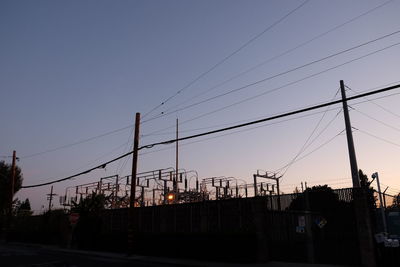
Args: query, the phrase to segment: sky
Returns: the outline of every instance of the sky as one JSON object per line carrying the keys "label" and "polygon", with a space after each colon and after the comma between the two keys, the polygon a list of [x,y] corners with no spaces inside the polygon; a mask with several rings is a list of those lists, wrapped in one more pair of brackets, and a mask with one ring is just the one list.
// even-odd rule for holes
{"label": "sky", "polygon": [[[0,134],[0,159],[10,163],[13,149],[17,151],[24,178],[24,186],[55,180],[91,168],[129,151],[133,142],[132,131],[136,111],[142,116],[140,145],[172,139],[175,135],[175,122],[179,119],[179,136],[186,136],[261,118],[340,98],[339,81],[344,80],[349,95],[399,83],[400,53],[400,22],[398,18],[400,1],[339,0],[301,1],[218,0],[186,1],[182,0],[118,1],[0,1],[0,76],[2,127]],[[216,176],[233,176],[250,183],[256,170],[277,171],[299,155],[281,179],[282,191],[289,193],[304,180],[310,185],[327,183],[334,187],[351,187],[351,176],[343,115],[339,104],[330,108],[222,133],[181,142],[179,150],[179,166],[188,170],[196,170],[201,178]],[[400,151],[400,98],[398,89],[391,92],[349,102],[358,167],[369,175],[378,171],[382,185],[393,195],[400,191],[398,155]],[[164,145],[140,151],[138,172],[176,166],[174,145]],[[131,171],[131,158],[127,158],[69,181],[54,184],[54,192],[62,196],[66,187],[95,181],[106,175],[128,175]],[[35,211],[40,212],[46,204],[50,186],[22,189],[15,195],[20,199],[29,198]],[[326,58],[337,53],[357,46],[357,48]],[[384,36],[384,38],[359,46]]]}

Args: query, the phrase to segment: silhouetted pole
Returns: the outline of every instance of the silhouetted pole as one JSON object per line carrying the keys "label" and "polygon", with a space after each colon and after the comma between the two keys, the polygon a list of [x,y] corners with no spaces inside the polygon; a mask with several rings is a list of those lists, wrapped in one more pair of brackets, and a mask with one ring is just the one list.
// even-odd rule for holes
{"label": "silhouetted pole", "polygon": [[278,210],[281,211],[281,205],[280,192],[279,181],[280,177],[276,177],[276,174],[273,175],[273,176],[276,182],[277,189],[277,193],[278,199],[277,198],[278,204]]}
{"label": "silhouetted pole", "polygon": [[379,176],[377,172],[376,171],[373,175],[373,178],[376,178],[378,190],[378,192],[380,203],[380,210],[382,218],[383,228],[383,230],[386,234],[387,232],[387,224],[386,220],[385,209],[383,200],[382,195],[379,178]]}
{"label": "silhouetted pole", "polygon": [[10,202],[9,211],[10,219],[12,214],[12,210],[13,198],[15,189],[15,185],[16,167],[16,152],[14,149],[12,159],[12,165],[10,181]]}
{"label": "silhouetted pole", "polygon": [[51,186],[51,190],[49,196],[49,204],[48,211],[51,211],[51,207],[53,195],[53,186]]}
{"label": "silhouetted pole", "polygon": [[257,178],[256,174],[253,175],[254,183],[254,196],[256,197],[258,195],[257,184]]}
{"label": "silhouetted pole", "polygon": [[176,167],[175,165],[176,171],[174,183],[174,202],[177,202],[178,194],[178,175],[179,161],[179,157],[178,140],[179,137],[178,132],[178,117],[176,120]]}
{"label": "silhouetted pole", "polygon": [[134,243],[134,222],[135,216],[134,212],[135,198],[136,187],[137,173],[138,151],[139,139],[140,117],[140,113],[136,113],[135,124],[134,138],[133,155],[132,165],[131,178],[131,193],[130,197],[129,218],[128,240],[129,246],[129,253],[133,253]]}
{"label": "silhouetted pole", "polygon": [[8,236],[10,232],[12,217],[12,210],[14,191],[15,182],[16,168],[16,152],[14,149],[12,159],[12,165],[10,181],[9,195],[10,193],[9,200],[9,205],[7,215],[8,215],[6,221],[6,238],[8,241]]}
{"label": "silhouetted pole", "polygon": [[348,147],[350,162],[352,177],[353,187],[356,188],[360,187],[359,175],[354,145],[351,125],[346,98],[346,95],[345,88],[343,80],[340,80],[340,84],[341,92],[343,102],[343,110],[345,122]]}
{"label": "silhouetted pole", "polygon": [[367,200],[367,191],[360,187],[359,174],[356,157],[350,120],[347,103],[344,82],[340,79],[340,86],[343,104],[343,110],[345,122],[348,147],[352,178],[353,188],[355,189],[353,192],[354,210],[356,219],[359,245],[359,253],[362,266],[375,267],[376,265],[376,261],[372,227],[371,218]]}

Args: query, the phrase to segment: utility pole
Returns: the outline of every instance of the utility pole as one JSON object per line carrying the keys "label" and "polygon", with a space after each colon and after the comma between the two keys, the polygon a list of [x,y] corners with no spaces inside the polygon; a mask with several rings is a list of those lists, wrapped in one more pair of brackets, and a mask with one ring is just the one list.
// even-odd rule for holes
{"label": "utility pole", "polygon": [[174,203],[178,202],[177,201],[178,195],[178,179],[179,157],[178,141],[179,137],[178,132],[178,117],[176,120],[176,162],[175,171],[176,171],[174,183],[173,182],[174,190]]}
{"label": "utility pole", "polygon": [[11,220],[12,212],[12,208],[14,192],[15,183],[16,167],[16,152],[14,149],[13,153],[12,160],[11,178],[10,185],[10,197],[9,214]]}
{"label": "utility pole", "polygon": [[51,211],[52,202],[53,196],[55,196],[58,194],[53,194],[53,186],[51,186],[51,189],[50,194],[47,194],[48,197],[47,198],[49,201],[49,206],[48,211]]}
{"label": "utility pole", "polygon": [[383,201],[382,194],[380,186],[379,176],[377,172],[376,172],[372,174],[372,178],[376,178],[377,182],[378,192],[380,203],[380,209],[382,218],[383,228],[384,232],[387,233],[387,226],[385,212],[384,202]]}
{"label": "utility pole", "polygon": [[343,102],[343,110],[346,128],[346,132],[348,147],[350,162],[352,178],[353,186],[355,188],[359,188],[360,186],[359,176],[357,163],[354,145],[351,124],[349,115],[347,102],[345,88],[343,80],[340,80],[340,84],[341,92]]}
{"label": "utility pole", "polygon": [[346,97],[345,87],[343,80],[340,80],[340,85],[346,130],[349,155],[353,186],[354,190],[353,191],[354,211],[356,220],[358,235],[360,262],[362,266],[375,267],[376,265],[376,260],[373,236],[372,225],[367,200],[367,193],[365,189],[360,186],[359,174],[356,157],[353,139],[352,130]]}
{"label": "utility pole", "polygon": [[128,215],[129,220],[128,239],[129,249],[129,253],[132,253],[134,248],[134,222],[135,216],[134,212],[135,198],[136,186],[137,174],[138,152],[139,139],[140,119],[140,113],[136,113],[135,124],[134,138],[133,155],[132,165],[131,178],[131,193],[130,197],[129,216]]}

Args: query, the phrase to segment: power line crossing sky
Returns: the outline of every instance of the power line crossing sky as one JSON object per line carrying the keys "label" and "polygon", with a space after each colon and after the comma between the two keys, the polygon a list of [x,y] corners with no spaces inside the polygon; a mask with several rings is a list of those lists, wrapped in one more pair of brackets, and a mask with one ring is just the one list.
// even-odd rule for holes
{"label": "power line crossing sky", "polygon": [[[150,118],[213,97],[273,75],[399,30],[400,1],[308,1],[303,5],[304,1],[159,1],[1,1],[0,6],[0,84],[3,96],[0,100],[3,125],[0,135],[0,155],[6,156],[16,149],[25,178],[25,184],[32,184],[74,173],[121,154],[128,147],[135,111],[145,114],[186,86],[191,85],[145,118]],[[171,139],[175,120],[189,121],[179,127],[183,132],[267,116],[330,100],[337,90],[341,79],[352,89],[362,91],[400,80],[398,75],[400,47],[393,47],[302,81],[305,77],[399,42],[400,36],[394,35],[377,42],[253,86],[245,90],[217,98],[142,124],[142,144]],[[187,169],[196,169],[202,177],[225,175],[248,180],[256,169],[276,170],[291,161],[300,149],[321,118],[320,114],[239,133],[182,146],[180,153],[180,165]],[[390,112],[368,101],[355,107],[351,114],[352,124],[356,129],[354,136],[359,167],[369,174],[378,170],[383,183],[399,189],[397,158],[399,147],[372,136],[398,144],[399,133],[376,120],[400,129],[400,119],[392,114],[400,114],[399,95],[374,100]],[[307,180],[330,180],[350,176],[346,142],[341,134],[322,148],[293,164],[285,175],[284,183],[294,184]],[[174,166],[174,151],[166,149],[140,157],[139,169],[143,171]],[[88,182],[116,172],[129,173],[130,165],[120,163],[55,187],[56,192],[75,183]],[[338,117],[303,154],[318,147],[344,129],[343,117],[340,113]],[[30,197],[36,210],[44,203],[48,187],[19,192],[18,198]],[[276,25],[233,54],[240,47],[278,21]],[[329,111],[320,128],[337,113],[338,109]],[[262,93],[297,80],[302,80],[268,94]],[[221,108],[257,95],[251,100],[225,109]],[[221,64],[196,80],[202,74],[222,60]],[[222,109],[195,120],[199,115]],[[149,134],[171,132],[165,135]],[[23,157],[47,151],[31,157]]]}

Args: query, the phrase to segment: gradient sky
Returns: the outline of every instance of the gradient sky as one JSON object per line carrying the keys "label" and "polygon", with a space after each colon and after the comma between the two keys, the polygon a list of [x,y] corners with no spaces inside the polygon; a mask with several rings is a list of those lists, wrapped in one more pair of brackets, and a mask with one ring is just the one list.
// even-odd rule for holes
{"label": "gradient sky", "polygon": [[[0,156],[8,162],[13,149],[17,151],[24,176],[24,186],[64,177],[97,165],[124,153],[132,143],[131,128],[73,146],[34,156],[29,155],[70,144],[133,124],[136,111],[144,114],[181,89],[295,8],[304,1],[211,0],[193,1],[4,1],[0,1],[0,75],[2,127],[0,134]],[[215,88],[220,83],[267,60],[314,38],[380,5],[386,1],[346,1],[310,0],[306,4],[170,100],[143,120],[157,117],[160,113],[188,105],[248,84],[399,30],[400,1],[390,1],[385,5],[247,73]],[[343,113],[338,114],[340,106],[335,106],[333,110],[271,125],[248,130],[210,139],[221,134],[183,142],[180,151],[180,166],[188,170],[197,170],[201,178],[225,175],[251,181],[252,174],[258,169],[274,171],[288,163],[297,154],[320,120],[319,126],[311,139],[318,137],[300,157],[312,151],[337,135],[332,141],[292,165],[282,179],[282,191],[289,192],[302,181],[308,181],[309,185],[329,183],[334,187],[351,186],[351,178],[345,134],[338,135],[344,128]],[[295,81],[396,43],[400,41],[400,33],[343,54],[258,84],[220,98],[146,122],[141,125],[141,145],[173,138],[175,119],[180,118],[181,137],[334,99],[341,79],[352,89],[348,95],[400,81],[400,46],[396,46],[272,92],[219,111],[215,110]],[[390,194],[399,192],[400,113],[399,94],[371,101],[362,100],[350,102],[355,145],[359,168],[369,175],[376,171]],[[139,160],[139,171],[175,166],[174,145],[145,150]],[[115,174],[125,175],[130,173],[131,159],[127,163],[123,160],[70,181],[55,185],[55,193],[62,195],[65,187],[95,181],[100,177]],[[21,190],[16,196],[21,199],[29,197],[36,212],[47,203],[45,194],[49,192],[50,186]],[[325,131],[318,135],[333,118]],[[207,113],[204,117],[189,120]]]}

